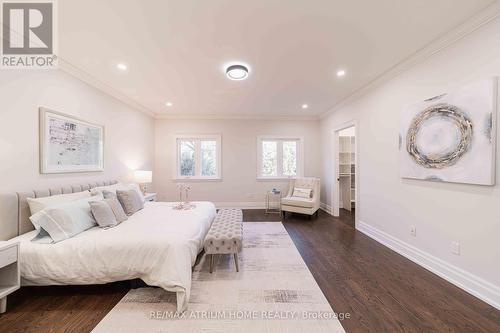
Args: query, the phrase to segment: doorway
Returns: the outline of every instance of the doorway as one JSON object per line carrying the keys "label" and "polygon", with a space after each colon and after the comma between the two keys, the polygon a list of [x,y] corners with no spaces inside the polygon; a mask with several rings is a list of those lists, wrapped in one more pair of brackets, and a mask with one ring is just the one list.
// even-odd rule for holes
{"label": "doorway", "polygon": [[333,216],[341,216],[350,217],[354,226],[356,220],[355,216],[357,207],[359,209],[358,194],[358,184],[357,145],[357,131],[356,124],[354,121],[345,124],[339,127],[334,130],[334,175],[334,179],[332,191],[333,211]]}

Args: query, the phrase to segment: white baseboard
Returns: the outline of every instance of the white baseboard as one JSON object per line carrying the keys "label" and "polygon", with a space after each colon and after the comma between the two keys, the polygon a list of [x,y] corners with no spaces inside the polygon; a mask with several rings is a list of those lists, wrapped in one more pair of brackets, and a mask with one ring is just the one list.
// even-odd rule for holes
{"label": "white baseboard", "polygon": [[215,205],[217,209],[224,208],[231,208],[250,209],[265,209],[266,207],[264,202],[214,202]]}
{"label": "white baseboard", "polygon": [[325,203],[321,202],[320,205],[320,209],[321,209],[327,213],[331,215],[333,215],[333,210],[331,206]]}
{"label": "white baseboard", "polygon": [[500,287],[493,284],[473,274],[455,266],[417,248],[390,235],[376,228],[358,220],[356,225],[356,229],[373,239],[407,258],[437,275],[489,304],[500,310]]}

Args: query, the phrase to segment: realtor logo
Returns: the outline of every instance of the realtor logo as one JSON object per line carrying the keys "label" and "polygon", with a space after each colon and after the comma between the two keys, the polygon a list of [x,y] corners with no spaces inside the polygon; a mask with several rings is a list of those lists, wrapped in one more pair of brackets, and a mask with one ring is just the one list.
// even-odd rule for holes
{"label": "realtor logo", "polygon": [[55,41],[55,3],[50,0],[34,2],[11,1],[2,1],[2,50],[1,67],[5,69],[18,68],[55,68],[57,65],[57,57],[55,54],[56,39]]}

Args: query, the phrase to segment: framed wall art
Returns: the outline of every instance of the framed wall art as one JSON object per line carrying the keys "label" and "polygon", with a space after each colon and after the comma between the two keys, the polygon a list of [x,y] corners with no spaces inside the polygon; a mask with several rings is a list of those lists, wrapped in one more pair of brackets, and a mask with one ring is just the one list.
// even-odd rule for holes
{"label": "framed wall art", "polygon": [[85,121],[78,118],[44,108],[39,108],[40,128],[40,172],[44,174],[63,173],[90,172],[98,172],[104,170],[104,126]]}
{"label": "framed wall art", "polygon": [[491,78],[472,83],[455,91],[436,96],[408,106],[403,111],[401,120],[400,143],[401,177],[410,178],[437,181],[485,185],[495,185],[495,127],[497,96],[497,78]]}

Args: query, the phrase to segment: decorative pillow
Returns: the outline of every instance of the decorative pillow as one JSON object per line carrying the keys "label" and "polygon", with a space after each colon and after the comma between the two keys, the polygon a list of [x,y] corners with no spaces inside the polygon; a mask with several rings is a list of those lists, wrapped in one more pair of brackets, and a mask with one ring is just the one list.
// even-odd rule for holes
{"label": "decorative pillow", "polygon": [[104,199],[104,203],[105,201],[110,207],[114,215],[117,222],[118,223],[120,223],[128,219],[127,215],[126,214],[116,196],[113,193],[114,197]]}
{"label": "decorative pillow", "polygon": [[295,197],[303,198],[307,198],[308,199],[312,197],[312,189],[298,188],[294,188],[292,196]]}
{"label": "decorative pillow", "polygon": [[104,228],[116,226],[118,223],[113,212],[111,208],[105,200],[101,201],[89,202],[91,209],[92,214],[94,218],[99,226]]}
{"label": "decorative pillow", "polygon": [[[138,194],[142,201],[142,202],[146,202],[143,194],[138,184],[133,183],[127,184],[118,183],[113,185],[101,187],[92,188],[91,193],[102,193],[106,192],[116,194],[116,191],[119,190],[123,191],[130,190],[135,190]],[[105,198],[107,198],[106,195]]]}
{"label": "decorative pillow", "polygon": [[101,192],[103,193],[102,194],[104,198],[104,199],[113,198],[117,199],[116,192],[117,191],[113,192],[105,190]]}
{"label": "decorative pillow", "polygon": [[64,194],[45,197],[39,198],[29,198],[27,199],[30,209],[32,215],[46,208],[60,204],[74,201],[79,200],[83,198],[87,198],[91,197],[91,193],[88,191],[83,191],[75,193],[68,194]]}
{"label": "decorative pillow", "polygon": [[29,218],[40,234],[48,233],[53,243],[55,243],[72,237],[96,225],[96,222],[93,217],[89,203],[93,201],[102,200],[102,197],[97,196],[89,198],[83,199],[46,208],[38,212]]}
{"label": "decorative pillow", "polygon": [[138,193],[135,189],[125,190],[117,190],[116,192],[118,199],[122,206],[125,213],[129,216],[135,213],[140,210],[144,208],[144,202],[141,198]]}
{"label": "decorative pillow", "polygon": [[139,185],[135,183],[132,183],[128,185],[129,187],[129,189],[133,189],[138,193],[140,198],[143,204],[145,202],[145,198],[142,191],[141,190]]}

